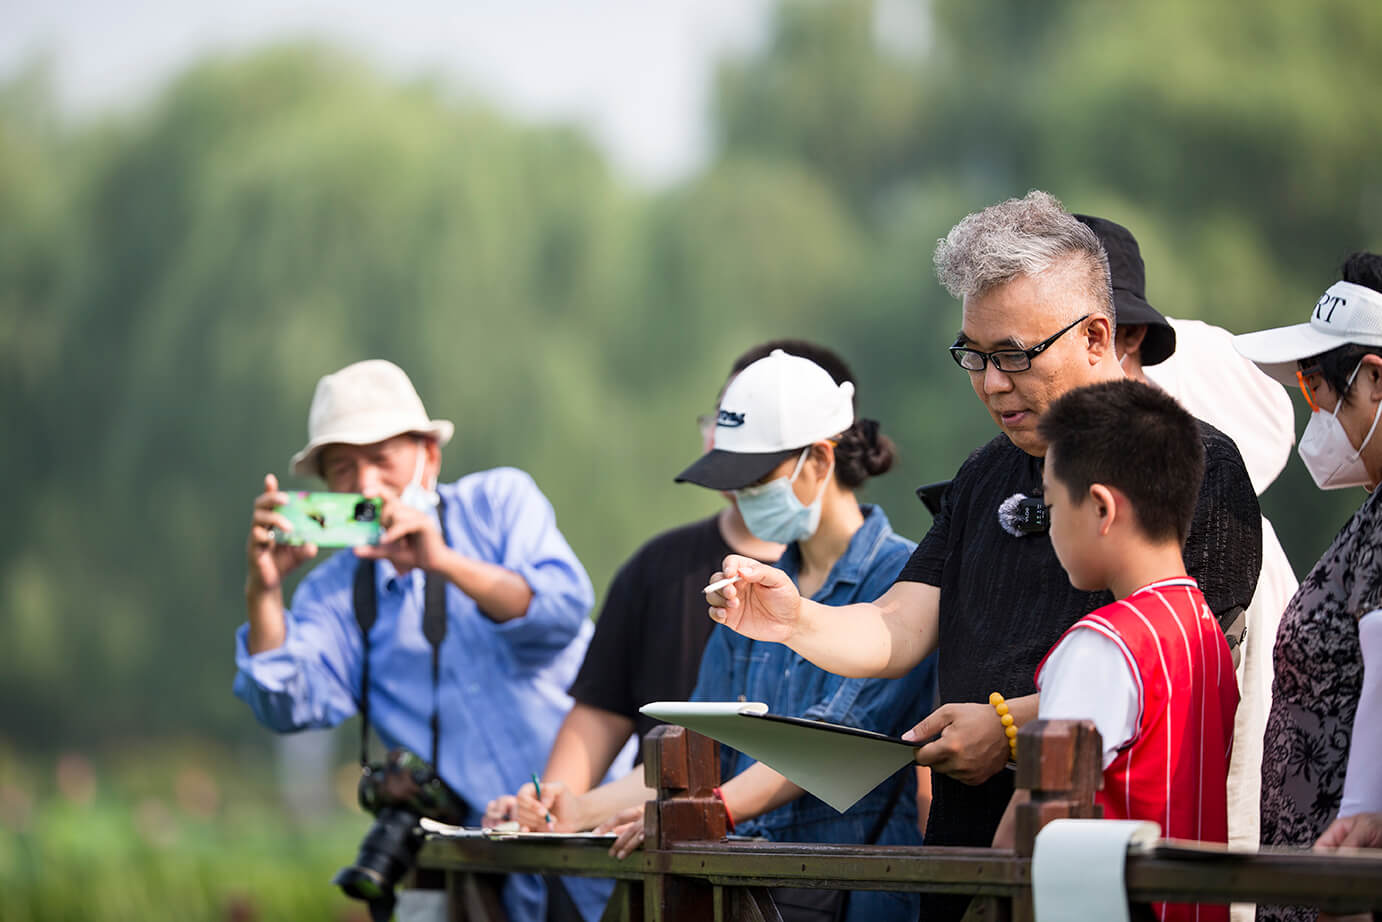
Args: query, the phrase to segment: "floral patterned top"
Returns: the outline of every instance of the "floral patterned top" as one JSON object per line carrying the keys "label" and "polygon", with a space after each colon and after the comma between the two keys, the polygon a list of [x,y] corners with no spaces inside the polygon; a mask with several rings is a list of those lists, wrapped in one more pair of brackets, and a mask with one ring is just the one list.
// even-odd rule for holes
{"label": "floral patterned top", "polygon": [[[1273,699],[1265,733],[1262,769],[1261,840],[1264,845],[1309,848],[1334,818],[1340,805],[1355,712],[1362,685],[1363,668],[1357,619],[1382,605],[1382,491],[1374,492],[1346,524],[1296,592],[1281,619],[1274,652]],[[1257,919],[1314,921],[1316,909],[1259,906]]]}

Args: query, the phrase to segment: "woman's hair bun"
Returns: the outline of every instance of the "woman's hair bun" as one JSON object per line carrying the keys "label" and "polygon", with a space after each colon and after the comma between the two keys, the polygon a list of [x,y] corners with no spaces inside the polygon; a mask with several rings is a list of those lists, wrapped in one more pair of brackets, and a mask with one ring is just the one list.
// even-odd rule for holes
{"label": "woman's hair bun", "polygon": [[854,488],[864,483],[868,478],[886,473],[893,465],[896,456],[895,445],[889,437],[882,433],[880,425],[876,420],[860,418],[840,436],[835,448],[836,476],[843,486]]}

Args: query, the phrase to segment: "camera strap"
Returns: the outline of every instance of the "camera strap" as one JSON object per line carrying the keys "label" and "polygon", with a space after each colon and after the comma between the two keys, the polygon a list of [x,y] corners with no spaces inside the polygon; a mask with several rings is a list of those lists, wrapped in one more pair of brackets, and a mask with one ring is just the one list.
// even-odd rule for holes
{"label": "camera strap", "polygon": [[[353,588],[354,609],[362,640],[361,686],[358,704],[361,718],[360,762],[363,767],[368,765],[368,754],[371,633],[378,616],[378,604],[376,588],[376,560],[362,558],[356,567]],[[430,722],[432,737],[431,765],[435,771],[438,766],[440,732],[439,709],[439,654],[447,629],[446,604],[446,578],[428,571],[425,575],[422,631],[431,648],[433,706]],[[446,523],[444,501],[438,501],[437,512],[444,542],[450,547]]]}

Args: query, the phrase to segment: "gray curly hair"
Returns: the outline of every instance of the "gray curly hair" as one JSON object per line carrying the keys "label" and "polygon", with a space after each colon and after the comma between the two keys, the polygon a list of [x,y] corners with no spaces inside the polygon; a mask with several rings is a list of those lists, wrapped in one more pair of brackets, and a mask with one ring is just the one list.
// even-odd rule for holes
{"label": "gray curly hair", "polygon": [[1046,191],[1034,190],[1021,199],[1013,198],[969,215],[953,227],[945,238],[939,240],[933,257],[941,284],[956,298],[979,295],[1021,276],[1036,276],[1070,255],[1087,264],[1085,292],[1112,324],[1115,319],[1107,255],[1093,230],[1065,211],[1060,201]]}

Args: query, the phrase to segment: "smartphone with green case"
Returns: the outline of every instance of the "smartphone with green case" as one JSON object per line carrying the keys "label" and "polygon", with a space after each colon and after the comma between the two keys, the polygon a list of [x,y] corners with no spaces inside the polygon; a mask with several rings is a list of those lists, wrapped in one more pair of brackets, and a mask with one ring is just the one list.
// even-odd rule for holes
{"label": "smartphone with green case", "polygon": [[359,494],[297,491],[288,493],[288,503],[277,508],[277,512],[288,520],[292,527],[288,532],[275,529],[275,539],[279,544],[300,545],[311,543],[321,547],[347,547],[378,544],[381,532],[379,521],[381,502],[378,498],[367,498]]}

